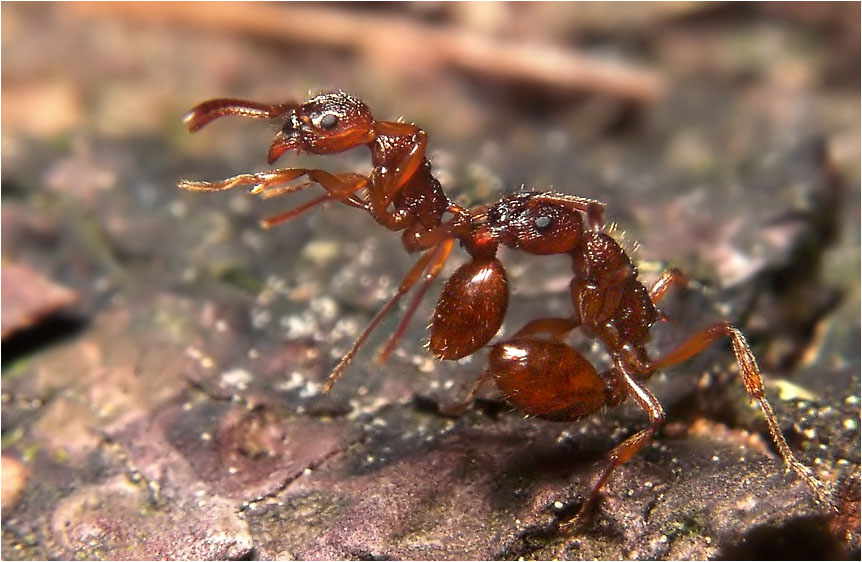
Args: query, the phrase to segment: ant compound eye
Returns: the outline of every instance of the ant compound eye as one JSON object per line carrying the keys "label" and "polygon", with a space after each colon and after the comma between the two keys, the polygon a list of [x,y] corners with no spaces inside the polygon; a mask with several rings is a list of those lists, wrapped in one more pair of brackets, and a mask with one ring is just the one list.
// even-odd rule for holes
{"label": "ant compound eye", "polygon": [[553,222],[550,216],[540,216],[534,220],[534,225],[537,231],[541,232],[545,232],[551,227]]}
{"label": "ant compound eye", "polygon": [[338,123],[338,117],[334,114],[330,113],[323,115],[319,122],[319,127],[324,130],[330,130],[334,128]]}

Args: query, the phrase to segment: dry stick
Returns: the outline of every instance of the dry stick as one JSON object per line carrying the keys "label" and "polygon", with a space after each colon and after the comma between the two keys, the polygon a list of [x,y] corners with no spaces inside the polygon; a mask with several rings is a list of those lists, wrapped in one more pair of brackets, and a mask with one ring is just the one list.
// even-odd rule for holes
{"label": "dry stick", "polygon": [[353,13],[338,9],[265,3],[216,3],[206,4],[145,2],[141,3],[85,3],[69,5],[67,9],[79,14],[110,14],[139,22],[144,21],[179,24],[191,28],[208,29],[226,33],[243,33],[283,43],[304,43],[325,47],[359,51],[372,59],[395,63],[416,64],[445,66],[507,80],[515,80],[558,91],[594,92],[636,103],[651,103],[660,96],[665,87],[664,79],[655,71],[637,67],[624,62],[595,57],[552,45],[505,41],[456,27],[440,28],[414,22],[407,18],[386,15]]}

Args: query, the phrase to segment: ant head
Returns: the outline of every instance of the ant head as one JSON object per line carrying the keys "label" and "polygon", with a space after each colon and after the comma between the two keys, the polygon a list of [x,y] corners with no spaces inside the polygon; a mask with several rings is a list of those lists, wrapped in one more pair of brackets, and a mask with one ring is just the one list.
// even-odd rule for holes
{"label": "ant head", "polygon": [[320,94],[301,105],[291,108],[284,116],[286,120],[284,125],[273,141],[268,154],[268,160],[271,164],[286,151],[293,150],[315,154],[326,154],[344,151],[369,142],[375,138],[373,117],[365,104],[344,92]]}
{"label": "ant head", "polygon": [[487,210],[486,217],[486,224],[503,245],[536,255],[569,253],[579,245],[583,234],[583,214],[563,195],[528,192],[505,197]]}

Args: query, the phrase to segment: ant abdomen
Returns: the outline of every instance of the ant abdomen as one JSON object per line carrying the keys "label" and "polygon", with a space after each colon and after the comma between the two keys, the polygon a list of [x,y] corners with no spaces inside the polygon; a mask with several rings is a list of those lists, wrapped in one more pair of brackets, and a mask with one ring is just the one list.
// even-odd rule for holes
{"label": "ant abdomen", "polygon": [[495,258],[471,261],[461,266],[450,278],[444,286],[437,304],[431,326],[430,351],[439,358],[450,360],[462,358],[475,352],[489,342],[500,329],[508,304],[508,283],[505,270],[501,262]]}
{"label": "ant abdomen", "polygon": [[528,415],[556,421],[571,421],[595,412],[606,403],[605,384],[593,366],[584,356],[564,343],[537,339],[515,339],[491,346],[488,371],[509,402]]}

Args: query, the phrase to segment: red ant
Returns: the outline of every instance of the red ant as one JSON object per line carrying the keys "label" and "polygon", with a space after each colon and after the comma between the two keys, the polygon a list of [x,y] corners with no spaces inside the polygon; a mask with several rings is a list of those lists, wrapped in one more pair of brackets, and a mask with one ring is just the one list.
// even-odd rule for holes
{"label": "red ant", "polygon": [[[408,291],[423,280],[407,311],[379,357],[382,362],[391,353],[431,283],[439,275],[457,239],[471,257],[444,285],[430,328],[430,351],[440,359],[460,359],[483,348],[499,331],[509,302],[506,270],[496,256],[500,245],[535,255],[569,254],[574,274],[569,288],[574,310],[569,317],[549,317],[533,320],[507,340],[490,345],[489,364],[463,403],[441,410],[455,414],[469,407],[481,384],[492,376],[508,401],[527,415],[558,421],[575,421],[606,406],[617,406],[631,396],[648,415],[650,424],[612,449],[609,460],[571,524],[581,520],[616,467],[630,460],[650,439],[666,419],[662,406],[644,383],[658,370],[688,360],[717,340],[729,337],[747,393],[761,405],[773,441],[784,462],[813,490],[819,502],[830,506],[828,491],[809,468],[794,458],[766,397],[758,365],[742,333],[726,321],[707,327],[659,359],[650,359],[645,348],[652,325],[661,318],[656,306],[671,286],[687,283],[682,273],[671,268],[649,290],[637,279],[637,271],[624,249],[603,229],[604,206],[597,201],[563,194],[528,192],[507,196],[495,203],[467,209],[449,200],[433,175],[426,154],[427,134],[415,125],[374,119],[365,103],[343,92],[318,95],[304,103],[263,104],[233,99],[216,99],[197,105],[184,119],[192,133],[217,118],[228,115],[285,120],[270,147],[267,160],[271,164],[287,151],[330,155],[363,145],[370,149],[373,169],[368,176],[351,173],[333,174],[319,169],[289,168],[236,176],[220,182],[179,182],[182,189],[210,191],[250,185],[250,192],[267,198],[321,185],[326,193],[301,206],[262,221],[267,229],[332,199],[366,211],[380,224],[401,234],[407,252],[425,252],[400,283],[394,295],[373,318],[329,376],[323,392],[328,392],[372,331]],[[602,342],[614,365],[600,374],[584,356],[563,341],[576,328]],[[309,181],[287,185],[303,176]]]}

